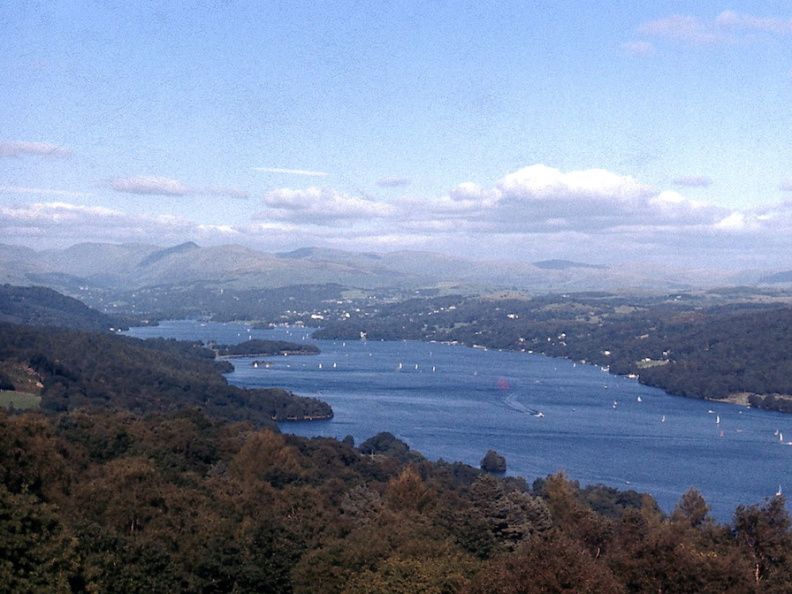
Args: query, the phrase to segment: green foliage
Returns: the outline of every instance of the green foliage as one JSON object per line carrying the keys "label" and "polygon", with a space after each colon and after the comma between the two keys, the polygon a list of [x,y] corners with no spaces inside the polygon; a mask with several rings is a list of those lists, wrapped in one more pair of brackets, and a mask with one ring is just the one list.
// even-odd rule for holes
{"label": "green foliage", "polygon": [[320,351],[316,345],[310,344],[295,343],[286,341],[277,341],[269,340],[251,339],[235,345],[218,345],[212,348],[216,351],[218,356],[232,357],[245,356],[258,356],[318,354]]}
{"label": "green foliage", "polygon": [[755,581],[763,585],[763,591],[772,592],[788,592],[792,590],[792,532],[790,528],[792,523],[785,507],[785,498],[780,495],[768,500],[761,506],[754,505],[737,507],[734,518],[734,533],[737,540],[746,547],[752,557]]}
{"label": "green foliage", "polygon": [[0,322],[42,326],[54,326],[97,331],[106,331],[113,327],[117,328],[126,326],[125,321],[102,313],[91,308],[79,301],[44,287],[20,287],[0,284]]}
{"label": "green foliage", "polygon": [[482,470],[489,472],[502,473],[506,471],[506,459],[493,450],[488,450],[487,452],[481,461],[480,466]]}
{"label": "green foliage", "polygon": [[220,288],[209,284],[198,282],[183,286],[159,286],[143,288],[110,296],[103,294],[98,295],[84,294],[86,301],[99,307],[109,300],[114,301],[114,310],[134,314],[145,312],[149,319],[181,319],[207,317],[219,322],[239,320],[259,320],[275,323],[300,320],[310,321],[311,313],[325,309],[328,303],[334,303],[343,298],[343,289],[340,285],[330,284],[323,285],[309,284],[272,288],[238,289],[227,287]]}
{"label": "green foliage", "polygon": [[4,484],[0,483],[0,581],[5,592],[72,592],[70,580],[76,573],[75,543],[55,507],[28,493],[11,493]]}
{"label": "green foliage", "polygon": [[402,461],[406,461],[410,450],[409,446],[389,432],[381,432],[361,443],[358,449],[361,453],[372,455],[376,454],[383,455],[398,459]]}
{"label": "green foliage", "polygon": [[[709,518],[707,504],[694,489],[685,494],[670,519],[662,517],[651,497],[594,486],[583,488],[559,473],[536,483],[537,496],[527,492],[523,483],[441,462],[392,458],[381,452],[373,456],[334,439],[307,439],[260,430],[247,423],[226,424],[193,409],[142,416],[107,409],[94,412],[76,411],[50,417],[33,414],[8,416],[0,411],[0,576],[4,591],[13,592],[295,592],[299,593],[416,592],[713,592],[789,592],[792,585],[792,535],[783,497],[737,509],[733,526],[719,525]],[[373,446],[405,456],[396,437],[382,434],[373,439]],[[592,509],[588,501],[607,512],[607,517]]]}
{"label": "green foliage", "polygon": [[20,366],[35,373],[41,384],[41,408],[56,412],[88,407],[109,407],[129,410],[139,414],[199,407],[214,417],[236,421],[250,421],[257,425],[275,427],[273,420],[332,417],[332,411],[327,404],[313,398],[303,398],[278,388],[247,390],[229,385],[214,363],[196,343],[159,340],[148,342],[121,336],[52,328],[48,329],[8,325],[0,327],[3,337],[0,347],[0,362]]}

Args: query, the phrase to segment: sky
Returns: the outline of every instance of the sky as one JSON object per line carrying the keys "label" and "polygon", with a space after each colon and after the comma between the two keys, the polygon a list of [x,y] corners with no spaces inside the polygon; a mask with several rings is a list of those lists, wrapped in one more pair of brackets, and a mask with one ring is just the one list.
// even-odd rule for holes
{"label": "sky", "polygon": [[619,0],[578,2],[429,0],[382,3],[363,1],[171,0],[25,0],[0,4],[0,243],[50,250],[84,242],[221,245],[238,244],[274,253],[310,246],[357,251],[429,251],[482,260],[501,259],[528,262],[559,258],[596,264],[641,263],[687,267],[792,269],[792,7],[786,2],[740,2]]}

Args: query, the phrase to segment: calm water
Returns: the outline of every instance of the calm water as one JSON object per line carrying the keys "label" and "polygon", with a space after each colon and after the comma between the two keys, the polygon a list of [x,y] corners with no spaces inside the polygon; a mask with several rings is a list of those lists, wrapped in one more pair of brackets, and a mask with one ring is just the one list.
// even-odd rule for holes
{"label": "calm water", "polygon": [[463,462],[476,467],[489,448],[507,457],[508,474],[525,477],[529,481],[561,470],[584,484],[597,483],[649,492],[669,512],[686,489],[693,485],[703,493],[716,517],[726,522],[740,503],[760,503],[783,486],[792,489],[789,473],[792,449],[792,416],[670,396],[629,379],[613,376],[597,367],[520,353],[492,351],[436,343],[310,340],[310,330],[295,328],[256,330],[246,325],[172,321],[153,328],[133,328],[128,334],[143,338],[157,336],[232,344],[251,338],[315,342],[323,352],[317,356],[268,357],[269,367],[253,367],[253,359],[233,359],[236,371],[228,375],[229,382],[244,387],[282,387],[301,395],[321,397],[335,409],[333,420],[282,424],[282,430],[304,436],[354,437],[357,444],[380,431],[389,431],[429,458]]}

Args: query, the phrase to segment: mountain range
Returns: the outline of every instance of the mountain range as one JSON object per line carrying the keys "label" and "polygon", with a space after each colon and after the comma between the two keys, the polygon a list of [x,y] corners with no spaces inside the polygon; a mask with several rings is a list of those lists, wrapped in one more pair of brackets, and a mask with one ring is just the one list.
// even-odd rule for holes
{"label": "mountain range", "polygon": [[197,283],[211,286],[239,289],[274,288],[295,285],[333,283],[352,288],[369,289],[387,288],[414,289],[430,288],[449,291],[514,290],[531,293],[622,289],[645,290],[682,290],[720,286],[755,285],[774,279],[786,280],[789,274],[776,271],[721,271],[706,269],[686,269],[637,264],[607,266],[563,260],[524,263],[498,260],[479,261],[428,252],[400,251],[387,253],[355,252],[309,247],[282,253],[268,253],[237,245],[202,247],[192,242],[168,247],[144,244],[81,243],[62,250],[37,250],[0,243],[0,283],[25,286],[32,285],[46,286],[71,294],[78,290],[130,291],[148,287],[185,286]]}

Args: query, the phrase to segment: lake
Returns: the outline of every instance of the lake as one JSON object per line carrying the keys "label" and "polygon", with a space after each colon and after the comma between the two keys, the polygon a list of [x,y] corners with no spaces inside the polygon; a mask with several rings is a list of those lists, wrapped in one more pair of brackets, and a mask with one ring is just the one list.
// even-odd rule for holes
{"label": "lake", "polygon": [[[696,486],[712,507],[712,514],[721,521],[729,521],[738,504],[760,503],[788,483],[792,449],[792,429],[792,415],[671,396],[660,390],[640,385],[637,381],[607,373],[599,367],[524,353],[486,350],[439,343],[360,341],[317,341],[310,339],[311,329],[287,326],[263,331],[241,323],[201,323],[194,321],[167,321],[156,327],[132,328],[127,334],[140,338],[161,337],[234,344],[252,338],[315,343],[322,351],[317,355],[232,359],[236,371],[227,375],[229,382],[242,387],[282,387],[300,395],[317,397],[331,404],[336,416],[331,420],[280,424],[283,431],[303,436],[354,437],[357,444],[377,433],[387,430],[432,460],[460,461],[477,467],[487,450],[493,449],[507,458],[508,474],[527,478],[528,482],[563,469],[570,479],[651,493],[665,511],[671,510],[687,487]],[[254,366],[254,361],[267,361],[269,365]]]}

